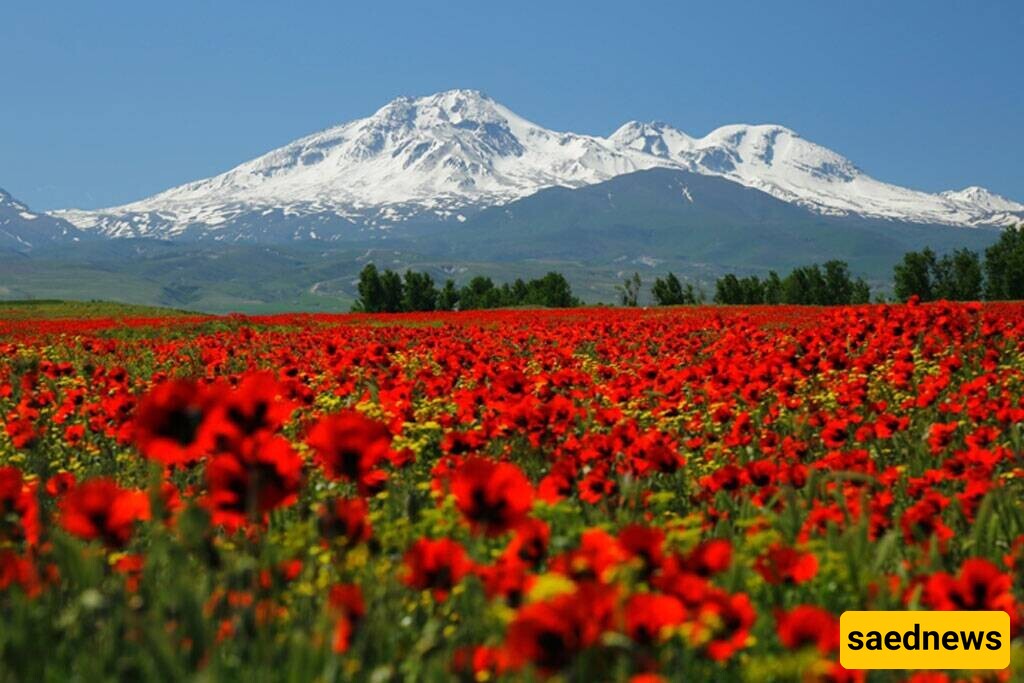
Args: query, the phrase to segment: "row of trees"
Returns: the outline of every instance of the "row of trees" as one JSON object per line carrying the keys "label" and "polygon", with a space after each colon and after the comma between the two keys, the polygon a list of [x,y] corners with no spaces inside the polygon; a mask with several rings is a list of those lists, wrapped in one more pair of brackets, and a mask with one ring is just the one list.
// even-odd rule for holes
{"label": "row of trees", "polygon": [[917,252],[908,252],[894,269],[894,293],[898,299],[905,301],[914,295],[925,301],[942,299],[966,301],[984,298],[990,300],[1024,300],[1024,227],[1005,229],[998,242],[986,249],[983,261],[978,253],[967,249],[961,249],[939,257],[930,249]]}
{"label": "row of trees", "polygon": [[388,269],[381,272],[370,262],[360,273],[358,287],[359,298],[353,306],[353,311],[370,312],[398,312],[448,310],[470,310],[518,306],[571,307],[579,306],[580,302],[572,293],[570,285],[563,275],[552,271],[540,278],[527,281],[520,279],[497,286],[489,277],[477,276],[460,288],[449,278],[439,290],[429,273],[407,270],[404,276]]}
{"label": "row of trees", "polygon": [[757,276],[738,277],[730,273],[716,281],[715,302],[722,304],[750,305],[765,304],[839,305],[865,303],[870,300],[870,288],[862,278],[852,278],[847,263],[833,259],[822,266],[814,265],[795,268],[783,279],[773,270],[763,280]]}
{"label": "row of trees", "polygon": [[[650,291],[655,304],[659,306],[678,305],[692,305],[703,303],[704,297],[702,292],[694,287],[691,283],[682,284],[675,274],[670,272],[665,279],[657,277]],[[617,287],[621,306],[634,307],[638,306],[643,284],[639,273],[636,273],[625,279],[622,285]]]}
{"label": "row of trees", "polygon": [[[581,305],[564,276],[553,271],[540,278],[497,285],[488,277],[476,276],[460,288],[450,278],[438,289],[429,273],[408,270],[403,276],[391,270],[380,271],[371,263],[361,271],[358,286],[359,298],[352,310],[370,312],[386,312],[483,309],[518,306],[573,307]],[[939,257],[930,249],[908,252],[894,269],[894,295],[902,302],[916,295],[922,300],[1024,300],[1024,226],[1004,230],[998,242],[986,249],[983,260],[978,253],[964,248]],[[860,304],[870,302],[870,288],[862,277],[852,278],[847,262],[832,260],[820,265],[797,267],[784,277],[771,270],[765,278],[754,275],[741,277],[730,273],[716,281],[714,303],[735,305],[780,304],[825,305]],[[650,291],[655,306],[703,304],[705,295],[691,283],[683,283],[674,273],[656,278]],[[643,287],[640,275],[636,272],[617,287],[621,306],[639,306]]]}

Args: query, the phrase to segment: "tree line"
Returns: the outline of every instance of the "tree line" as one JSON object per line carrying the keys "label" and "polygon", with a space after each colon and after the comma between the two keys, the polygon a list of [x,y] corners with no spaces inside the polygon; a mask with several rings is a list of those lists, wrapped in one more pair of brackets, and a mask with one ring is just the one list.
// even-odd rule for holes
{"label": "tree line", "polygon": [[[539,278],[496,285],[490,277],[476,276],[460,287],[450,278],[439,288],[428,273],[408,270],[403,275],[391,270],[379,271],[371,262],[359,273],[358,296],[353,311],[374,312],[440,311],[486,309],[521,306],[563,308],[581,306],[564,275],[552,271]],[[1024,300],[1024,226],[1005,229],[996,243],[986,249],[983,257],[970,249],[958,249],[941,257],[929,248],[906,253],[893,270],[893,293],[900,302],[916,296],[923,300]],[[730,273],[715,280],[714,303],[734,305],[787,304],[828,306],[869,303],[872,294],[864,278],[853,277],[846,262],[833,259],[822,264],[797,267],[783,277],[773,270],[762,278],[756,275],[740,276]],[[658,276],[649,290],[653,303],[658,306],[703,304],[705,299],[704,291],[670,273],[663,278]],[[639,273],[632,273],[617,289],[622,306],[639,306],[644,284]]]}
{"label": "tree line", "polygon": [[357,288],[359,296],[351,310],[371,313],[386,312],[441,311],[487,309],[518,306],[538,306],[564,308],[580,306],[581,302],[574,296],[566,278],[558,272],[550,272],[542,277],[527,281],[517,278],[514,282],[497,285],[489,277],[475,276],[460,288],[450,278],[439,289],[429,273],[407,270],[404,276],[389,269],[380,271],[370,262],[360,272]]}
{"label": "tree line", "polygon": [[[844,261],[832,260],[821,266],[816,264],[796,268],[783,278],[776,271],[770,271],[763,279],[756,275],[742,277],[729,273],[715,281],[714,303],[730,305],[793,304],[816,305],[838,305],[866,303],[870,300],[870,289],[864,278],[852,278],[848,265]],[[703,292],[689,283],[683,285],[675,274],[670,272],[664,279],[657,277],[651,289],[652,302],[657,306],[701,304],[705,301]],[[643,283],[638,273],[634,273],[618,287],[620,304],[624,306],[638,306]]]}
{"label": "tree line", "polygon": [[[765,278],[754,275],[742,277],[729,273],[715,281],[714,303],[736,305],[782,304],[833,305],[864,303],[870,301],[870,288],[863,278],[853,278],[846,262],[832,260],[822,266],[814,265],[795,268],[784,278],[771,270]],[[683,284],[675,274],[670,272],[665,278],[657,277],[650,290],[653,303],[659,306],[700,304],[704,302],[704,292],[689,283]],[[624,306],[638,306],[643,283],[639,274],[635,272],[618,287],[620,304]]]}
{"label": "tree line", "polygon": [[[704,293],[689,283],[683,284],[674,273],[669,272],[664,279],[657,277],[651,289],[651,294],[655,304],[659,306],[680,305],[692,305],[704,303]],[[625,279],[622,285],[616,288],[619,294],[619,301],[622,306],[633,307],[638,306],[643,284],[639,273],[633,273],[633,275]]]}
{"label": "tree line", "polygon": [[983,258],[976,252],[968,249],[960,249],[939,258],[929,247],[919,252],[908,252],[894,269],[894,295],[903,302],[915,295],[923,301],[944,299],[961,301],[978,300],[1024,300],[1024,226],[1005,229],[997,242],[986,249]]}
{"label": "tree line", "polygon": [[870,289],[864,278],[852,277],[847,263],[837,260],[831,260],[820,266],[816,264],[796,268],[783,278],[776,271],[770,271],[764,279],[754,275],[744,277],[728,274],[716,281],[714,301],[720,304],[754,305],[763,304],[841,305],[867,303],[870,299]]}

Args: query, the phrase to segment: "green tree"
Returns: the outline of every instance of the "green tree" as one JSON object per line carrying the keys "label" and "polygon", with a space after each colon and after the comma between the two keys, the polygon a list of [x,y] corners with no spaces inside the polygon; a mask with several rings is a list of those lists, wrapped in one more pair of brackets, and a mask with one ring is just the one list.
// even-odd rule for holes
{"label": "green tree", "polygon": [[714,300],[719,304],[742,305],[755,305],[764,303],[765,297],[765,286],[757,276],[748,276],[740,278],[731,273],[724,276],[716,281],[716,292]]}
{"label": "green tree", "polygon": [[639,297],[642,286],[642,282],[639,273],[635,272],[632,276],[625,279],[622,285],[617,287],[620,297],[620,302],[622,306],[635,307],[639,305]]}
{"label": "green tree", "polygon": [[[570,285],[564,276],[556,272],[550,272],[541,278],[532,280],[524,285],[525,295],[521,303],[557,308],[568,308],[580,305],[580,301],[573,295]],[[514,293],[518,293],[520,280],[512,288]]]}
{"label": "green tree", "polygon": [[746,305],[758,305],[764,303],[764,285],[757,276],[752,275],[739,279],[742,303]]}
{"label": "green tree", "polygon": [[509,307],[522,303],[515,300],[515,294],[512,289],[512,285],[508,283],[504,283],[496,287],[497,295],[497,299],[492,307]]}
{"label": "green tree", "polygon": [[783,303],[783,298],[784,294],[783,287],[783,283],[777,272],[771,270],[764,282],[764,303],[772,305]]}
{"label": "green tree", "polygon": [[871,292],[868,283],[862,278],[857,278],[852,285],[849,304],[866,304],[871,302]]}
{"label": "green tree", "polygon": [[383,272],[380,276],[381,298],[381,311],[391,313],[403,311],[403,285],[401,275],[389,269]]}
{"label": "green tree", "polygon": [[729,273],[724,276],[716,280],[716,291],[714,297],[716,303],[727,305],[737,305],[742,303],[743,295],[739,280],[734,274]]}
{"label": "green tree", "polygon": [[359,296],[351,310],[371,313],[383,311],[383,290],[380,277],[376,266],[372,263],[368,263],[360,272],[357,288]]}
{"label": "green tree", "polygon": [[716,303],[751,305],[762,304],[843,305],[853,303],[865,303],[870,300],[870,288],[862,278],[853,279],[845,262],[834,260],[826,263],[823,268],[816,265],[795,268],[783,279],[774,271],[770,271],[764,281],[753,275],[740,278],[733,274],[728,274],[716,281]]}
{"label": "green tree", "polygon": [[811,287],[806,271],[800,267],[790,272],[782,281],[782,291],[781,302],[789,304],[807,304],[811,303],[812,294]]}
{"label": "green tree", "polygon": [[474,276],[459,292],[460,310],[467,310],[495,308],[501,305],[501,295],[500,290],[496,288],[491,278],[482,276]]}
{"label": "green tree", "polygon": [[1024,299],[1024,225],[1020,225],[1015,228],[1008,228],[1001,235],[999,241],[986,250],[984,267],[986,284],[985,288],[986,298],[993,300],[1013,300]]}
{"label": "green tree", "polygon": [[670,272],[664,280],[657,277],[651,290],[655,303],[660,306],[679,305],[692,305],[697,303],[697,295],[692,284],[686,283],[685,288],[675,274]]}
{"label": "green tree", "polygon": [[839,305],[850,304],[853,286],[848,266],[845,262],[837,260],[830,260],[824,264],[824,284],[821,305]]}
{"label": "green tree", "polygon": [[810,305],[826,305],[830,304],[829,284],[820,267],[816,264],[797,268],[791,274],[794,284],[793,288],[787,288],[784,283],[784,291],[788,291],[785,299],[786,303]]}
{"label": "green tree", "polygon": [[459,304],[459,292],[453,279],[446,279],[443,287],[440,291],[437,298],[437,309],[444,311],[453,311]]}
{"label": "green tree", "polygon": [[530,295],[530,289],[527,284],[521,278],[517,278],[512,284],[510,288],[511,301],[511,305],[522,305],[527,303],[527,300]]}
{"label": "green tree", "polygon": [[977,253],[967,249],[960,249],[944,256],[936,262],[932,278],[933,292],[934,298],[958,301],[972,301],[980,299],[983,286],[983,278],[981,262]]}
{"label": "green tree", "polygon": [[404,311],[435,311],[438,295],[432,278],[427,272],[417,272],[406,270],[403,292],[402,307]]}
{"label": "green tree", "polygon": [[907,252],[903,257],[902,261],[894,267],[894,292],[899,301],[906,301],[913,296],[917,296],[924,301],[934,300],[933,277],[937,266],[935,253],[928,248],[920,252]]}

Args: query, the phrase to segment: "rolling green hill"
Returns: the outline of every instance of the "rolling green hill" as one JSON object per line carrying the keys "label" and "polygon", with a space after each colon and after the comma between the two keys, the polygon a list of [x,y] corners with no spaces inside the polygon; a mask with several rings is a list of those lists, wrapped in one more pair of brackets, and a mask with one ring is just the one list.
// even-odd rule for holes
{"label": "rolling green hill", "polygon": [[492,208],[438,236],[451,256],[487,260],[508,261],[545,255],[550,258],[603,263],[643,258],[691,274],[705,272],[785,270],[797,266],[836,258],[848,261],[852,269],[880,282],[889,278],[892,266],[906,251],[929,246],[940,252],[959,247],[982,249],[998,239],[998,230],[912,224],[857,217],[824,216],[721,178],[665,169],[655,169],[617,177],[602,183],[577,189],[551,188],[502,207]]}
{"label": "rolling green hill", "polygon": [[562,272],[585,303],[612,302],[624,276],[638,271],[647,283],[670,270],[712,292],[715,279],[726,272],[764,274],[831,259],[847,260],[854,274],[865,277],[876,292],[889,290],[893,265],[908,251],[929,246],[941,253],[961,246],[981,250],[998,239],[998,230],[914,224],[850,216],[825,216],[718,177],[654,168],[578,189],[551,188],[503,206],[484,210],[462,222],[451,220],[432,225],[404,226],[344,242],[306,241],[283,246],[216,242],[173,242],[139,239],[99,239],[37,248],[28,254],[0,249],[0,299],[99,299],[211,312],[345,311],[355,301],[358,273],[368,261],[401,272],[408,268],[428,271],[439,284],[450,277],[459,284],[480,273],[500,282],[538,277],[551,270]]}

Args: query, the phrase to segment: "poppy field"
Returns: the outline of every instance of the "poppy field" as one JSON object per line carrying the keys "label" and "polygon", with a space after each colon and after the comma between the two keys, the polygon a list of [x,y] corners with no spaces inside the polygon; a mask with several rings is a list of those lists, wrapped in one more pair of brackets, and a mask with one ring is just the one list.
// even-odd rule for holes
{"label": "poppy field", "polygon": [[850,609],[1006,610],[1011,616],[1014,662],[1021,661],[1024,571],[1024,304],[911,304],[886,306],[527,310],[421,314],[44,318],[0,317],[0,681],[102,680],[659,681],[1013,680],[1015,672],[849,672],[838,665],[839,615]]}

